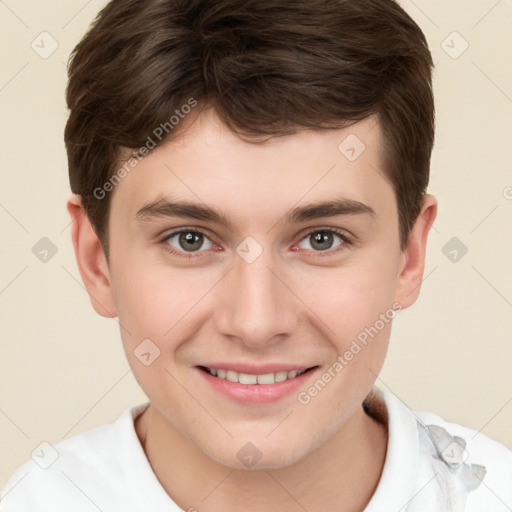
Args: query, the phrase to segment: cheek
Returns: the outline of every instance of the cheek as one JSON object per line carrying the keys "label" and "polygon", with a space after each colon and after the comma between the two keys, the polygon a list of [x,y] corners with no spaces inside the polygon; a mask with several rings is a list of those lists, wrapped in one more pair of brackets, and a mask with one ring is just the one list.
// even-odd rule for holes
{"label": "cheek", "polygon": [[[384,314],[388,313],[388,317],[394,315],[391,311],[394,301],[396,281],[396,275],[395,271],[396,263],[370,257],[368,266],[361,261],[353,265],[348,265],[338,269],[332,269],[323,275],[316,274],[313,286],[302,285],[302,296],[307,298],[306,302],[325,324],[330,332],[329,337],[337,341],[339,351],[343,349],[346,343],[350,341],[366,328],[373,326]],[[386,331],[379,321],[380,330]]]}
{"label": "cheek", "polygon": [[132,265],[124,270],[115,282],[119,319],[143,336],[153,335],[158,338],[163,338],[168,331],[187,314],[193,304],[197,303],[204,294],[204,281],[198,281],[191,272],[171,271],[160,265],[146,264]]}
{"label": "cheek", "polygon": [[189,338],[184,334],[190,334],[187,330],[190,311],[193,305],[199,301],[204,292],[199,284],[191,284],[191,279],[184,273],[175,271],[171,274],[160,266],[148,264],[138,265],[132,263],[130,267],[126,266],[116,277],[115,284],[119,299],[118,310],[123,348],[137,382],[150,398],[161,397],[161,401],[175,403],[176,411],[181,407],[175,397],[180,396],[183,392],[176,379],[174,359],[181,343]]}

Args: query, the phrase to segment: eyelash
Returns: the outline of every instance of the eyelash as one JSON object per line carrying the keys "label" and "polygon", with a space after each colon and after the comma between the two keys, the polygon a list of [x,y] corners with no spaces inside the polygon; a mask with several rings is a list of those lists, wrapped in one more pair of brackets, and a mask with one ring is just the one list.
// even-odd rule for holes
{"label": "eyelash", "polygon": [[[183,233],[198,233],[209,239],[209,236],[205,232],[198,228],[181,228],[166,235],[158,242],[167,245],[166,250],[173,255],[189,260],[196,257],[201,257],[204,251],[187,252],[183,251],[178,251],[166,243],[174,236]],[[334,228],[315,228],[305,233],[300,240],[301,241],[315,233],[321,232],[324,233],[332,233],[338,236],[342,241],[342,243],[334,249],[330,249],[323,251],[313,251],[315,256],[323,257],[326,253],[328,256],[343,250],[341,247],[352,244],[352,243],[345,231]]]}

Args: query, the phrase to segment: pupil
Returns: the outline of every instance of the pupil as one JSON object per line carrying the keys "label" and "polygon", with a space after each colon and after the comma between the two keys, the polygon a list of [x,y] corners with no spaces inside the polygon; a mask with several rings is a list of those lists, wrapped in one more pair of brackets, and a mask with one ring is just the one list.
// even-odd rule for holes
{"label": "pupil", "polygon": [[199,233],[188,232],[186,233],[182,233],[179,238],[180,245],[186,250],[190,250],[192,251],[196,250],[200,248],[202,244],[202,237],[203,235]]}

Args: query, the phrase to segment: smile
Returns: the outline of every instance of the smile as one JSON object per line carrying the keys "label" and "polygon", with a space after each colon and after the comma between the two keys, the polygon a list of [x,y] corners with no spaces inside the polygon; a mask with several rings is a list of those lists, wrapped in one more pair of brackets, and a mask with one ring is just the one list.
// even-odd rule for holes
{"label": "smile", "polygon": [[277,402],[283,399],[293,400],[293,398],[320,369],[320,366],[307,367],[299,364],[273,363],[257,366],[244,363],[223,363],[219,361],[217,364],[195,366],[203,381],[211,390],[233,401],[250,406],[262,406]]}
{"label": "smile", "polygon": [[260,384],[261,385],[268,385],[286,381],[286,380],[293,379],[306,372],[308,370],[295,370],[287,371],[285,370],[256,375],[227,370],[208,367],[201,367],[201,369],[220,379],[223,379],[233,383],[238,383],[248,385]]}

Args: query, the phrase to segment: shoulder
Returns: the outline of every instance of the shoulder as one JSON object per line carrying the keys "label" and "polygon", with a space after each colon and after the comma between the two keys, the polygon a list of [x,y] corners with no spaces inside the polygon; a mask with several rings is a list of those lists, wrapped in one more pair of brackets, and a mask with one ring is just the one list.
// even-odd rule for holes
{"label": "shoulder", "polygon": [[467,456],[473,459],[477,458],[488,463],[499,465],[508,470],[512,476],[512,450],[495,440],[487,436],[480,431],[464,426],[460,424],[448,421],[436,414],[428,412],[416,412],[417,416],[425,425],[438,425],[448,431],[452,436],[456,436],[464,439],[466,443]]}
{"label": "shoulder", "polygon": [[510,512],[512,508],[512,451],[503,445],[480,432],[457,423],[447,421],[439,415],[428,412],[418,412],[410,408],[395,394],[375,387],[366,404],[372,416],[386,423],[388,427],[388,442],[386,459],[381,478],[374,497],[367,512],[381,511],[392,502],[393,508],[402,510],[407,502],[407,512],[426,512],[444,510],[452,512]]}
{"label": "shoulder", "polygon": [[[32,457],[15,471],[9,479],[1,494],[0,512],[13,512],[30,510],[34,512],[45,511],[59,512],[72,509],[76,511],[97,510],[94,504],[95,496],[112,495],[112,487],[118,479],[112,476],[123,474],[123,465],[122,450],[133,448],[133,415],[144,409],[145,403],[126,409],[115,422],[92,429],[55,444],[43,443],[32,453]],[[87,481],[87,489],[82,483]]]}
{"label": "shoulder", "polygon": [[447,469],[449,475],[462,481],[468,491],[466,508],[467,512],[485,510],[489,512],[500,511],[509,511],[512,506],[512,451],[507,447],[477,430],[452,422],[447,421],[437,414],[426,412],[417,412],[418,429],[427,435],[439,458]]}

